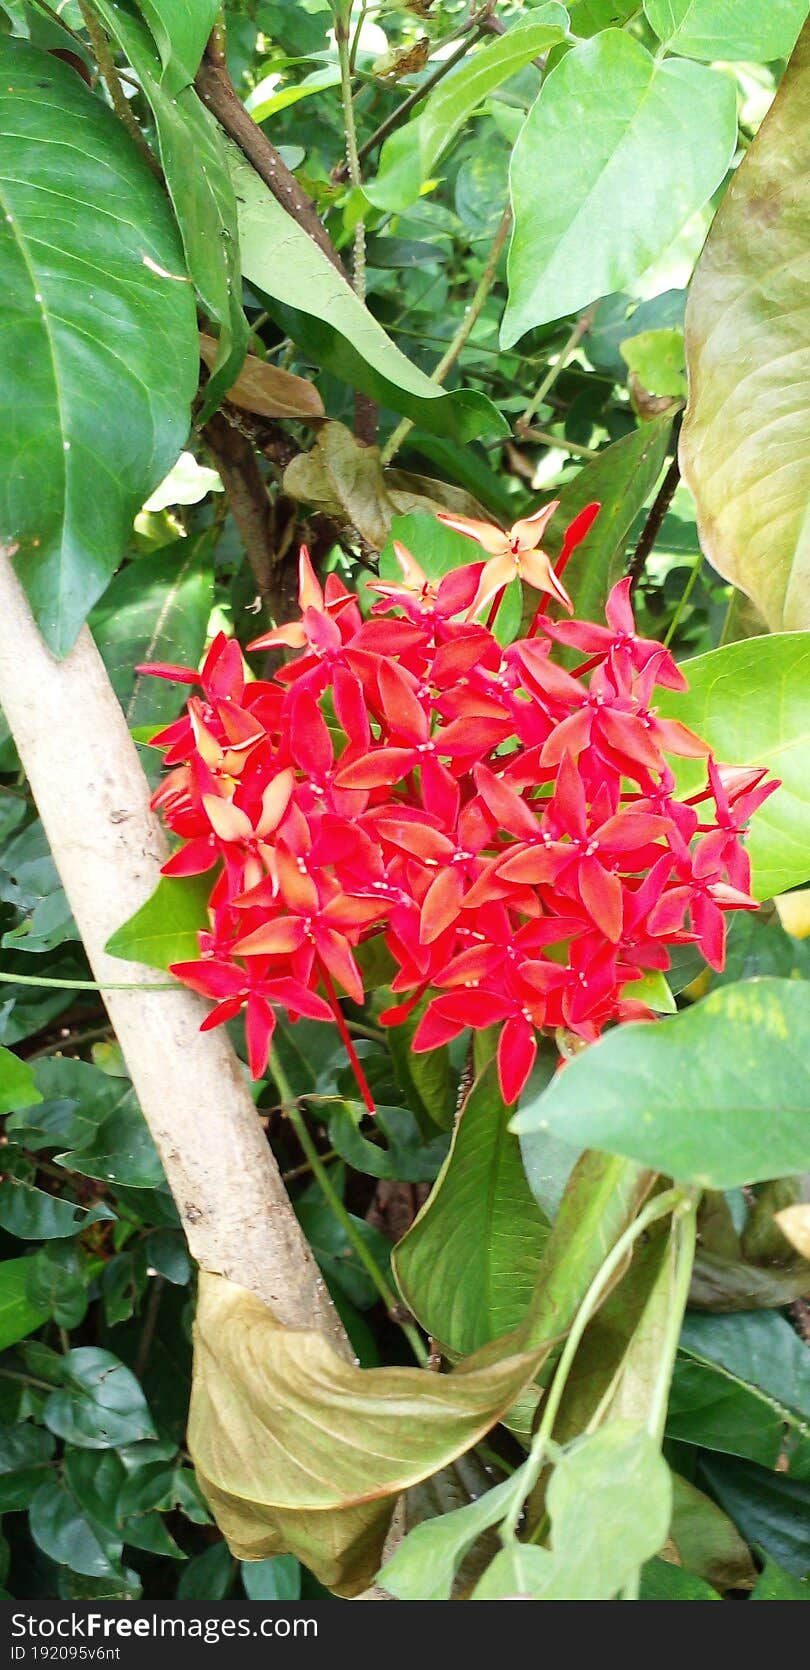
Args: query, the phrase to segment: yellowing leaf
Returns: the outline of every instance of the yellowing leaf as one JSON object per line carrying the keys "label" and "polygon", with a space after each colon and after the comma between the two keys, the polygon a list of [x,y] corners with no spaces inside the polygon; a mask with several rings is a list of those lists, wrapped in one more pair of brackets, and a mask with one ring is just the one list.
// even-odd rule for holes
{"label": "yellowing leaf", "polygon": [[[322,400],[313,384],[300,377],[261,360],[258,356],[248,354],[236,381],[225,391],[229,401],[240,408],[268,418],[299,418],[311,421],[326,416]],[[219,353],[219,341],[204,333],[200,333],[200,356],[210,369],[214,367]]]}

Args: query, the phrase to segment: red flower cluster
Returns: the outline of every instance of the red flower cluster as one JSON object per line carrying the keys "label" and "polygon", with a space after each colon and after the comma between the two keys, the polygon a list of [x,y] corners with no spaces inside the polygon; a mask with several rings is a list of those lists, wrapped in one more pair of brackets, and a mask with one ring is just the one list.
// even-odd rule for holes
{"label": "red flower cluster", "polygon": [[[200,672],[169,666],[142,669],[198,687],[183,716],[154,739],[171,770],[153,798],[180,843],[164,872],[177,877],[216,869],[210,899],[210,930],[200,935],[200,960],[175,964],[173,973],[216,1004],[203,1026],[215,1026],[245,1010],[250,1072],[262,1075],[279,1005],[291,1016],[338,1022],[368,1108],[374,1107],[340,1010],[339,991],[360,1004],[364,988],[355,952],[370,936],[383,934],[397,969],[384,1024],[400,1023],[430,994],[413,1043],[417,1051],[442,1045],[466,1028],[501,1027],[498,1061],[504,1099],[514,1102],[533,1067],[537,1032],[563,1029],[589,1042],[615,1019],[651,1017],[629,983],[669,965],[668,947],[695,940],[714,969],[724,964],[725,911],[755,907],[741,835],[746,819],[774,788],[760,770],[734,770],[708,760],[708,787],[687,801],[677,800],[668,755],[708,757],[706,745],[679,723],[656,716],[654,688],[683,689],[684,679],[665,647],[636,637],[626,578],[609,595],[605,625],[553,621],[538,611],[529,636],[502,649],[491,630],[505,584],[514,572],[568,603],[559,572],[599,507],[590,507],[571,525],[556,572],[537,544],[549,507],[505,535],[485,525],[452,521],[491,554],[433,583],[404,548],[397,548],[403,581],[371,587],[382,596],[364,620],[356,598],[331,574],[322,590],[303,549],[300,567],[301,620],[260,637],[251,649],[283,646],[296,653],[271,680],[249,680],[237,642],[218,635]],[[574,648],[587,658],[573,673],[552,659],[555,644]],[[486,626],[475,616],[489,605]]]}

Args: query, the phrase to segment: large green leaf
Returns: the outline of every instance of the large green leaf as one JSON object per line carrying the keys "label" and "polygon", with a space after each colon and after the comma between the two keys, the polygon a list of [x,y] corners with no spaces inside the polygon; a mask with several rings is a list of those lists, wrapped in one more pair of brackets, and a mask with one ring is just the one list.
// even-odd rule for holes
{"label": "large green leaf", "polygon": [[[249,330],[241,305],[241,281],[235,197],[221,131],[191,86],[177,87],[173,62],[161,80],[161,63],[145,26],[120,3],[111,4],[109,0],[92,0],[110,33],[117,39],[138,76],[155,118],[160,159],[180,230],[188,267],[205,311],[220,327],[217,357],[197,421],[201,423],[234,381],[244,360]],[[141,7],[151,22],[150,13],[167,10],[166,6],[145,5]],[[196,8],[205,23],[203,6]],[[176,8],[184,13],[192,6]]]}
{"label": "large green leaf", "polygon": [[655,1025],[634,1023],[617,1028],[571,1061],[532,1107],[518,1113],[511,1125],[516,1131],[548,1128],[572,1140],[622,1154],[665,1174],[709,1188],[725,1189],[810,1168],[810,1090],[805,1065],[810,1049],[810,1009],[802,986],[788,980],[763,979],[722,987],[688,1010]]}
{"label": "large green leaf", "polygon": [[551,1],[519,19],[504,35],[483,45],[429,95],[416,118],[387,138],[381,152],[377,176],[365,188],[366,194],[377,207],[400,213],[416,200],[438,161],[462,125],[493,90],[538,55],[561,42],[568,35],[569,17],[564,7]]}
{"label": "large green leaf", "polygon": [[696,269],[685,319],[690,396],[681,439],[682,468],[696,500],[701,544],[712,566],[747,593],[773,630],[810,627],[810,425],[810,296],[808,250],[810,211],[806,183],[810,160],[810,26],[803,33],[773,105],[727,193]]}
{"label": "large green leaf", "polygon": [[701,60],[749,60],[760,64],[788,56],[807,15],[807,0],[740,0],[643,0],[644,11],[651,26],[670,51]]}
{"label": "large green leaf", "polygon": [[784,1421],[795,1426],[801,1420],[810,1422],[810,1355],[796,1331],[784,1317],[770,1311],[752,1311],[731,1317],[700,1315],[690,1312],[684,1320],[681,1338],[681,1350],[696,1361],[713,1365],[735,1382],[755,1389],[772,1404],[779,1406]]}
{"label": "large green leaf", "polygon": [[[810,875],[810,805],[806,788],[810,774],[810,632],[759,637],[728,645],[682,664],[689,687],[685,693],[662,691],[656,699],[661,713],[682,720],[707,741],[718,760],[737,765],[766,765],[782,786],[754,816],[747,842],[753,865],[753,889],[761,900],[805,883]],[[689,793],[702,785],[705,775],[699,763],[677,762],[678,791]]]}
{"label": "large green leaf", "polygon": [[635,38],[611,28],[570,50],[547,78],[514,149],[511,174],[515,223],[509,259],[509,299],[501,331],[501,342],[508,347],[529,329],[570,313],[634,280],[661,254],[722,181],[733,155],[737,131],[735,87],[727,76],[683,60],[656,61]]}
{"label": "large green leaf", "polygon": [[199,540],[185,539],[127,566],[115,577],[90,617],[90,625],[130,728],[162,725],[175,717],[189,690],[166,680],[135,673],[135,666],[155,661],[196,667],[204,647],[207,627],[213,601],[213,575],[209,551]]}
{"label": "large green leaf", "polygon": [[524,1466],[475,1501],[416,1525],[403,1540],[379,1574],[379,1581],[398,1600],[450,1600],[455,1572],[467,1553],[482,1533],[502,1520],[512,1503],[526,1474]]}
{"label": "large green leaf", "polygon": [[810,1572],[810,1482],[791,1478],[783,1474],[731,1457],[707,1455],[700,1459],[700,1477],[750,1543],[762,1549],[788,1573],[801,1579]]}
{"label": "large green leaf", "polygon": [[506,433],[506,424],[488,398],[475,391],[445,392],[404,356],[315,242],[283,209],[234,145],[228,148],[237,201],[242,270],[248,281],[281,307],[292,338],[303,342],[313,358],[357,389],[430,430],[463,442],[484,432],[494,436]]}
{"label": "large green leaf", "polygon": [[157,45],[163,67],[162,77],[167,93],[173,95],[190,82],[196,73],[207,41],[219,11],[219,0],[137,0],[138,6],[149,25]]}
{"label": "large green leaf", "polygon": [[3,402],[0,411],[0,525],[39,624],[55,654],[67,653],[86,614],[115,570],[138,507],[171,467],[186,437],[199,364],[194,303],[178,236],[161,190],[114,116],[67,65],[17,39],[0,37],[1,176],[0,280],[6,308]]}
{"label": "large green leaf", "polygon": [[92,1347],[81,1347],[67,1352],[64,1363],[64,1385],[50,1393],[44,1408],[43,1421],[50,1431],[74,1445],[91,1450],[116,1449],[123,1445],[156,1436],[155,1428],[140,1386],[132,1372],[112,1353]]}
{"label": "large green leaf", "polygon": [[495,1062],[485,1068],[468,1095],[454,1133],[451,1151],[427,1203],[397,1248],[393,1259],[398,1283],[407,1304],[427,1332],[454,1353],[466,1354],[517,1325],[528,1307],[549,1229],[531,1194],[522,1165],[518,1140],[507,1129],[508,1114],[499,1091]]}
{"label": "large green leaf", "polygon": [[5,1350],[38,1328],[48,1319],[49,1310],[32,1304],[27,1295],[28,1282],[35,1262],[33,1256],[3,1261],[0,1265],[0,1351]]}

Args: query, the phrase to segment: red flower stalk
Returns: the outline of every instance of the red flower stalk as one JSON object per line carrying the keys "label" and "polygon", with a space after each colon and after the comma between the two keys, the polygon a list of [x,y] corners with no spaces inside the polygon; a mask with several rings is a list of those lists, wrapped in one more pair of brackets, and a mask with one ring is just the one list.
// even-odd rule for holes
{"label": "red flower stalk", "polygon": [[[626,579],[612,589],[604,623],[550,621],[539,609],[528,637],[503,649],[478,617],[516,577],[570,606],[559,575],[599,509],[589,505],[571,524],[555,567],[539,543],[555,504],[515,524],[509,532],[447,515],[440,519],[478,541],[489,558],[432,581],[404,547],[395,548],[403,580],[373,584],[380,597],[364,621],[356,600],[333,575],[320,587],[305,550],[300,555],[300,620],[261,636],[250,648],[285,647],[293,656],[270,682],[250,682],[237,644],[219,634],[199,671],[167,665],[144,670],[194,687],[183,716],[154,739],[171,769],[153,798],[179,845],[164,869],[175,876],[213,870],[209,930],[200,935],[200,959],[173,965],[178,978],[215,1001],[206,1028],[245,1012],[250,1070],[262,1076],[279,1005],[290,1017],[337,1021],[367,1108],[374,1106],[338,997],[364,1001],[359,947],[382,934],[396,968],[383,1025],[399,1025],[428,996],[412,1047],[431,1050],[470,1028],[499,1027],[498,1066],[504,1099],[516,1101],[533,1066],[538,1033],[564,1031],[590,1042],[611,1022],[653,1015],[632,994],[644,973],[669,968],[669,947],[695,941],[713,968],[723,965],[727,911],[755,908],[742,838],[749,817],[777,785],[761,771],[717,765],[700,738],[654,711],[655,688],[683,689],[684,677],[662,645],[637,637]],[[707,785],[685,802],[675,795],[670,755],[704,759]],[[571,675],[552,658],[556,644],[579,648],[588,659]]]}

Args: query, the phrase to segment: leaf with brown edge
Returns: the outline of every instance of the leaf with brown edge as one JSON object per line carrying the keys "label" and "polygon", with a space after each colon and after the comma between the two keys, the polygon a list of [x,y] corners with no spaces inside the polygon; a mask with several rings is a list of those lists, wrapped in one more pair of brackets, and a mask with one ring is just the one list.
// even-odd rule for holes
{"label": "leaf with brown edge", "polygon": [[[302,378],[262,360],[256,355],[248,354],[236,381],[225,391],[227,399],[237,407],[268,418],[296,418],[312,422],[322,420],[326,414],[321,397],[314,385]],[[200,355],[209,369],[213,369],[218,357],[220,345],[216,339],[205,333],[200,333]]]}
{"label": "leaf with brown edge", "polygon": [[810,485],[810,290],[807,283],[807,253],[810,219],[806,180],[810,159],[810,25],[804,29],[773,104],[725,196],[696,269],[686,313],[686,341],[690,394],[680,442],[681,467],[697,503],[700,544],[714,568],[750,596],[772,630],[796,630],[810,625],[810,549],[807,508]]}
{"label": "leaf with brown edge", "polygon": [[360,1592],[379,1563],[390,1508],[401,1491],[436,1472],[477,1442],[502,1416],[537,1369],[546,1347],[512,1352],[484,1365],[477,1355],[448,1375],[430,1375],[416,1368],[361,1369],[340,1359],[319,1332],[285,1328],[257,1296],[217,1275],[201,1271],[196,1324],[189,1443],[200,1485],[235,1556],[257,1560],[282,1551],[297,1553],[322,1581],[344,1596]]}

